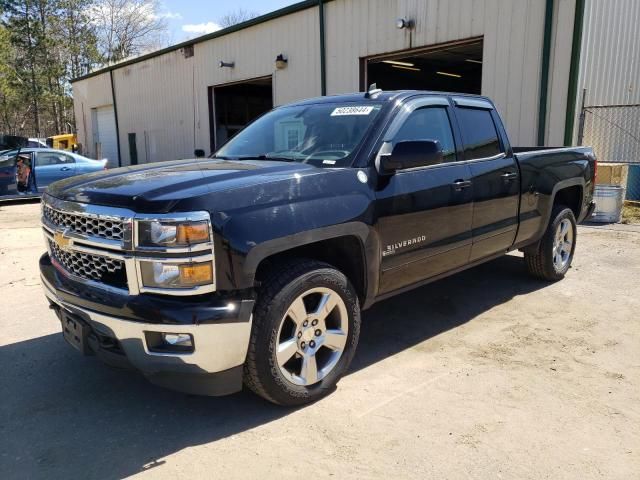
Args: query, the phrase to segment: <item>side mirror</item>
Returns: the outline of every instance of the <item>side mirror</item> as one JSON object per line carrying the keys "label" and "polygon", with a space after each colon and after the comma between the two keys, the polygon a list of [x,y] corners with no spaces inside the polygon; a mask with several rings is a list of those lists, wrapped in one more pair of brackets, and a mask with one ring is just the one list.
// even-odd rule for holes
{"label": "side mirror", "polygon": [[205,151],[202,149],[196,149],[194,152],[194,154],[196,158],[200,158],[205,157]]}
{"label": "side mirror", "polygon": [[388,175],[400,170],[420,167],[442,163],[443,157],[443,153],[440,144],[437,140],[410,140],[397,142],[390,153],[380,155],[379,159],[378,170],[380,174]]}

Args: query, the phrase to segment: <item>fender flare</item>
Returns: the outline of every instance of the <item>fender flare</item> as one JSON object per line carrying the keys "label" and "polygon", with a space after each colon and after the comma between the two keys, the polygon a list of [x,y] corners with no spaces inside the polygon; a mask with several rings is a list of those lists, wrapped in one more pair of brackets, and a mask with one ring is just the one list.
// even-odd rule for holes
{"label": "fender flare", "polygon": [[558,191],[571,187],[576,186],[580,186],[582,189],[582,197],[580,203],[580,208],[582,212],[582,205],[584,202],[584,193],[586,184],[582,176],[577,178],[572,178],[560,181],[554,187],[550,196],[550,202],[549,207],[545,216],[545,223],[544,221],[545,228],[549,221],[553,205]]}
{"label": "fender flare", "polygon": [[[243,265],[242,273],[246,283],[253,283],[258,266],[263,260],[278,253],[282,253],[295,248],[336,238],[350,236],[358,238],[361,244],[365,269],[365,277],[368,276],[371,268],[367,245],[371,242],[370,228],[367,224],[360,222],[349,222],[305,231],[267,241],[257,245],[248,252]],[[365,278],[365,283],[369,285],[369,281]]]}
{"label": "fender flare", "polygon": [[[561,190],[571,187],[578,186],[582,187],[583,197],[580,203],[582,210],[582,203],[584,203],[584,194],[586,183],[582,177],[572,178],[559,181],[554,186],[549,196],[549,202],[547,208],[546,208],[542,217],[541,226],[540,230],[536,233],[534,242],[522,248],[526,251],[537,251],[540,240],[544,234],[549,223],[551,214],[557,193]],[[575,221],[579,221],[577,217]]]}

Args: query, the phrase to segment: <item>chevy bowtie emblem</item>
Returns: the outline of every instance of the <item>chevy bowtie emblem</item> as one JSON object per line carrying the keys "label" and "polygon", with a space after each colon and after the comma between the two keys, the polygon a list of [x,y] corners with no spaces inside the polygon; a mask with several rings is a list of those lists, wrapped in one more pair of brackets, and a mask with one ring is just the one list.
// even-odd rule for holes
{"label": "chevy bowtie emblem", "polygon": [[66,235],[67,231],[65,230],[63,231],[56,231],[54,234],[54,241],[59,248],[63,250],[67,250],[72,244],[72,240],[68,237]]}

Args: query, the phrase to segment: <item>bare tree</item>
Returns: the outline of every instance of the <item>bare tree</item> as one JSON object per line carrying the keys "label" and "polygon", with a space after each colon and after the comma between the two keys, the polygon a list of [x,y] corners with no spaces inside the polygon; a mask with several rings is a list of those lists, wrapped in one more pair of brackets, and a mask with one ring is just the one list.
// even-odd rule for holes
{"label": "bare tree", "polygon": [[260,15],[258,12],[253,11],[249,11],[242,8],[239,8],[226,14],[219,18],[217,22],[221,28],[226,28],[243,22],[254,18]]}
{"label": "bare tree", "polygon": [[114,63],[158,48],[166,44],[167,32],[167,25],[165,20],[160,14],[160,4],[158,0],[97,0],[91,12],[92,21],[95,27],[100,51],[106,63]]}

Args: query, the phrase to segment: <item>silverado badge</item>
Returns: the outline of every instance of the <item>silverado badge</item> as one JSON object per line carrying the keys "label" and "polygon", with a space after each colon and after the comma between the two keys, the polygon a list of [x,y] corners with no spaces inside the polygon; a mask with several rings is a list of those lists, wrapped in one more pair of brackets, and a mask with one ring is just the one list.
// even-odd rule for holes
{"label": "silverado badge", "polygon": [[72,243],[72,240],[66,236],[65,237],[66,231],[67,230],[63,231],[56,231],[54,234],[54,241],[57,246],[63,251],[68,249]]}
{"label": "silverado badge", "polygon": [[400,241],[396,243],[388,245],[386,247],[382,252],[382,256],[387,256],[395,254],[398,249],[405,248],[409,246],[421,243],[426,242],[427,239],[425,235],[419,235],[421,236]]}

